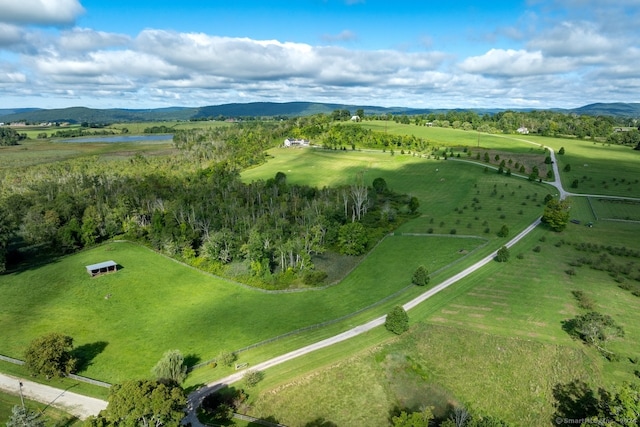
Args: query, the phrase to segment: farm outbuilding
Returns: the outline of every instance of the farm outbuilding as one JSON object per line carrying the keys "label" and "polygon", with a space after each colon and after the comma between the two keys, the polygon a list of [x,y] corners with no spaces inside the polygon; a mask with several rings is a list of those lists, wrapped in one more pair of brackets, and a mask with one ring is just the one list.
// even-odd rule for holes
{"label": "farm outbuilding", "polygon": [[111,260],[91,265],[86,266],[87,272],[93,277],[99,275],[117,271],[117,263]]}

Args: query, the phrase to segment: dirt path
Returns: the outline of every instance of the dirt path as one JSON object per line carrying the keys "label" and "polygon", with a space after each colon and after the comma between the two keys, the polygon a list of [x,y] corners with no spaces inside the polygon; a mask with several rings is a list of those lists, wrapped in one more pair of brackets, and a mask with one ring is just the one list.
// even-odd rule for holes
{"label": "dirt path", "polygon": [[22,382],[22,393],[25,398],[54,406],[83,420],[92,415],[97,415],[99,412],[107,407],[107,402],[96,398],[89,397],[68,391],[56,388],[15,377],[4,374],[0,374],[0,389],[5,391],[11,394],[20,395],[20,385]]}

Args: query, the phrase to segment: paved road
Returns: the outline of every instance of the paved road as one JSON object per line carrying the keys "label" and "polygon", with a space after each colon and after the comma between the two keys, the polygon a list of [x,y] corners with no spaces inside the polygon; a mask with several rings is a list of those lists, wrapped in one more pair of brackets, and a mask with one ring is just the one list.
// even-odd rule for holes
{"label": "paved road", "polygon": [[96,415],[107,406],[107,402],[96,398],[89,397],[75,393],[26,380],[4,374],[0,374],[0,389],[16,395],[20,395],[20,382],[22,382],[22,392],[24,397],[31,400],[37,401],[57,407],[83,420],[92,415]]}

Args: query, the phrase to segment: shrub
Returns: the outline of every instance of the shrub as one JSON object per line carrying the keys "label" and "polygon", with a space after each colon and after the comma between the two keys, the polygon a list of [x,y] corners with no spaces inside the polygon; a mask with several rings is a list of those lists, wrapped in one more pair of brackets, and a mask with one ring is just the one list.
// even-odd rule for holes
{"label": "shrub", "polygon": [[606,351],[608,352],[604,352],[604,355],[607,360],[611,362],[619,362],[620,360],[620,356],[616,353],[610,352]]}
{"label": "shrub", "polygon": [[539,253],[541,251],[541,247],[539,246],[537,246],[533,248],[533,252]]}
{"label": "shrub", "polygon": [[385,322],[385,328],[390,331],[398,335],[401,334],[409,329],[409,320],[408,315],[401,305],[396,306],[387,314]]}
{"label": "shrub", "polygon": [[578,290],[575,290],[571,292],[576,299],[580,308],[588,310],[592,310],[594,307],[594,301],[590,298],[582,291]]}
{"label": "shrub", "polygon": [[216,359],[217,362],[226,366],[230,366],[237,360],[237,356],[235,353],[226,351],[222,351],[218,356]]}
{"label": "shrub", "polygon": [[497,234],[500,237],[507,237],[509,233],[509,229],[507,225],[503,225]]}
{"label": "shrub", "polygon": [[510,256],[510,254],[509,250],[506,246],[502,246],[497,252],[495,259],[498,262],[507,262]]}
{"label": "shrub", "polygon": [[257,385],[258,383],[264,379],[264,372],[262,371],[250,370],[244,374],[243,378],[245,382],[248,387],[253,387]]}
{"label": "shrub", "polygon": [[327,277],[327,273],[323,271],[317,270],[306,270],[303,276],[303,282],[305,285],[312,286],[318,285],[323,283],[323,282]]}
{"label": "shrub", "polygon": [[522,253],[518,253],[519,254],[515,257],[519,259],[524,259],[524,254]]}
{"label": "shrub", "polygon": [[429,274],[427,269],[422,265],[420,265],[416,270],[413,275],[412,278],[412,283],[419,286],[424,286],[428,284],[430,280]]}

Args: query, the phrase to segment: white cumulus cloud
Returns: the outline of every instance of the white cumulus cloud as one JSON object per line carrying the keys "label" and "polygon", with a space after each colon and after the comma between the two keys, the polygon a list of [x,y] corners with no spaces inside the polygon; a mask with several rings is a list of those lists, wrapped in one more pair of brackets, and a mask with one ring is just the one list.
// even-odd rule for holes
{"label": "white cumulus cloud", "polygon": [[124,46],[131,42],[131,38],[127,35],[111,33],[84,28],[74,28],[71,30],[65,31],[60,35],[59,42],[60,47],[65,50],[78,51],[88,51],[111,47]]}
{"label": "white cumulus cloud", "polygon": [[0,0],[0,22],[22,24],[55,25],[64,25],[73,24],[78,16],[84,12],[84,9],[78,0]]}
{"label": "white cumulus cloud", "polygon": [[541,51],[536,51],[530,52],[525,50],[501,49],[492,49],[483,55],[470,57],[462,61],[459,66],[464,72],[474,73],[492,76],[523,76],[560,73],[571,71],[573,67],[572,62],[568,60],[560,58],[546,58]]}

